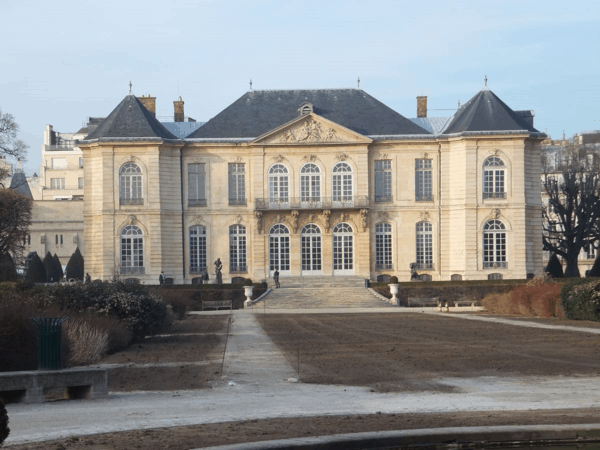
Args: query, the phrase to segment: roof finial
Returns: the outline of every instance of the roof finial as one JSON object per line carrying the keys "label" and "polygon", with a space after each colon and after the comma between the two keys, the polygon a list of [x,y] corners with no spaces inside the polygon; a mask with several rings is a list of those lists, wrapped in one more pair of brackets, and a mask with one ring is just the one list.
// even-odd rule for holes
{"label": "roof finial", "polygon": [[251,78],[249,83],[250,91],[252,91],[252,82]]}
{"label": "roof finial", "polygon": [[131,96],[132,92],[132,84],[130,80],[129,86],[130,90],[129,88],[129,93]]}
{"label": "roof finial", "polygon": [[460,109],[461,105],[461,103],[459,99],[458,101],[458,109]]}
{"label": "roof finial", "polygon": [[358,77],[357,80],[357,87],[360,88],[360,77]]}
{"label": "roof finial", "polygon": [[487,87],[487,83],[488,79],[486,74],[484,79],[485,87]]}

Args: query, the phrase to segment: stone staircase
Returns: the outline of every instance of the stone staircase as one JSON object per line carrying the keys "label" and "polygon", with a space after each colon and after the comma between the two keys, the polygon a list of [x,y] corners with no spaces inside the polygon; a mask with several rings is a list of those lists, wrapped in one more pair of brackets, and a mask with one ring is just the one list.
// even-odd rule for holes
{"label": "stone staircase", "polygon": [[330,308],[384,308],[393,306],[376,296],[369,290],[364,287],[364,278],[356,277],[286,277],[280,279],[281,289],[276,289],[270,281],[271,292],[254,306],[258,308],[275,309],[307,309]]}

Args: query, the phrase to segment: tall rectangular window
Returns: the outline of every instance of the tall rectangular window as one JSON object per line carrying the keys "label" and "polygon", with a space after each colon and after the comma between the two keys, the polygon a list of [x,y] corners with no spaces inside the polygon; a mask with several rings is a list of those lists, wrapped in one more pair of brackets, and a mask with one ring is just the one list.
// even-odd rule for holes
{"label": "tall rectangular window", "polygon": [[392,185],[391,160],[379,160],[375,162],[375,202],[390,202],[393,200],[392,195]]}
{"label": "tall rectangular window", "polygon": [[246,228],[241,225],[230,226],[230,273],[242,273],[247,272],[246,259]]}
{"label": "tall rectangular window", "polygon": [[83,189],[84,187],[84,179],[83,177],[79,177],[78,180],[78,189]]}
{"label": "tall rectangular window", "polygon": [[417,159],[415,162],[415,201],[433,201],[432,178],[432,159]]}
{"label": "tall rectangular window", "polygon": [[206,193],[205,189],[206,183],[206,178],[205,163],[188,164],[188,206],[206,206]]}
{"label": "tall rectangular window", "polygon": [[207,258],[206,235],[206,228],[203,226],[194,226],[189,229],[190,249],[190,273],[202,273],[207,267]]}
{"label": "tall rectangular window", "polygon": [[79,159],[79,168],[83,168],[83,159],[81,156]]}
{"label": "tall rectangular window", "polygon": [[51,189],[65,189],[65,179],[63,178],[51,178]]}
{"label": "tall rectangular window", "polygon": [[433,269],[433,242],[432,225],[427,222],[419,222],[416,227],[416,257],[417,269]]}
{"label": "tall rectangular window", "polygon": [[376,250],[376,270],[393,270],[392,257],[392,246],[391,225],[387,223],[378,223],[376,226],[375,242]]}
{"label": "tall rectangular window", "polygon": [[229,202],[230,205],[246,205],[245,188],[245,164],[241,163],[229,163],[228,166]]}

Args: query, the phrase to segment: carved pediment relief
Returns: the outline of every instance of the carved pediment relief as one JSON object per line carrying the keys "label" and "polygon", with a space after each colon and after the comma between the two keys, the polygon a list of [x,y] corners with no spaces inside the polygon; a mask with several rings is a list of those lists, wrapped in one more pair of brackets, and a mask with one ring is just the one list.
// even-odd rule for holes
{"label": "carved pediment relief", "polygon": [[319,144],[326,145],[330,144],[355,143],[368,143],[372,142],[370,139],[344,127],[315,114],[311,113],[300,117],[267,133],[253,141],[254,144],[269,145],[302,145]]}

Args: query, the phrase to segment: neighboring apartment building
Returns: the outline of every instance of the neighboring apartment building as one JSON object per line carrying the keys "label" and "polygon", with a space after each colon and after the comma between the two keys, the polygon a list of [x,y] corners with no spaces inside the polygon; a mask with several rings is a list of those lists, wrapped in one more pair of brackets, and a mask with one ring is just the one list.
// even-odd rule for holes
{"label": "neighboring apartment building", "polygon": [[415,263],[423,279],[442,280],[504,278],[524,278],[542,271],[540,178],[541,174],[541,142],[546,136],[534,129],[531,111],[514,111],[485,87],[445,121],[407,119],[360,89],[250,91],[184,139],[175,135],[156,119],[151,98],[128,95],[78,146],[83,151],[85,268],[95,278],[109,279],[115,274],[153,284],[162,270],[177,283],[193,283],[205,269],[214,274],[213,263],[219,257],[223,263],[223,278],[249,277],[255,280],[266,279],[277,269],[281,276],[358,276],[374,279],[395,275],[405,282],[411,278],[410,264]]}

